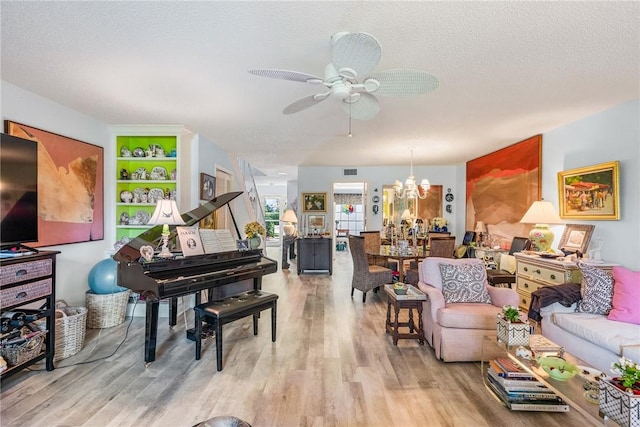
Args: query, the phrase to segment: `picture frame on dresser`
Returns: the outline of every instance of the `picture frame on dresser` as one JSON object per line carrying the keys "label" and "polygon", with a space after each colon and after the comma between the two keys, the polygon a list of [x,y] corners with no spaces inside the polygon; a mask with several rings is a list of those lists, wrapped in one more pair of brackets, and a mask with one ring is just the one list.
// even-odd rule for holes
{"label": "picture frame on dresser", "polygon": [[620,220],[619,164],[618,160],[595,165],[558,172],[559,215],[562,219],[594,220]]}
{"label": "picture frame on dresser", "polygon": [[566,252],[575,252],[579,251],[584,254],[587,250],[595,226],[586,224],[566,224],[558,245],[558,248]]}

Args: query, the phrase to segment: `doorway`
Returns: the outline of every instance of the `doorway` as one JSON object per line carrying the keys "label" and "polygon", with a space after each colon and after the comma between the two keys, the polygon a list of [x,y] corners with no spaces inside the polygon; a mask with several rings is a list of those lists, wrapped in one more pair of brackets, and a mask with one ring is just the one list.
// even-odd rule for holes
{"label": "doorway", "polygon": [[351,235],[357,235],[362,231],[366,230],[366,225],[367,199],[366,194],[367,184],[364,182],[341,182],[333,184],[333,211],[334,231],[335,235],[339,229],[343,235],[346,232]]}
{"label": "doorway", "polygon": [[275,247],[280,246],[282,234],[280,219],[282,214],[282,200],[280,196],[264,196],[264,201],[263,205],[265,210],[264,217],[265,217],[266,239],[266,246],[273,246]]}

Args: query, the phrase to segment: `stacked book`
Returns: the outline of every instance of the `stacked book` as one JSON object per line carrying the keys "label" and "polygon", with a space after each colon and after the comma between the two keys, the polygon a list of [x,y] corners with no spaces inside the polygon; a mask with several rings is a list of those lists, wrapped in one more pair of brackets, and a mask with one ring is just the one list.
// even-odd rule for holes
{"label": "stacked book", "polygon": [[569,412],[569,405],[542,383],[511,360],[507,358],[497,358],[489,361],[489,367],[487,371],[487,385],[511,410],[528,411]]}

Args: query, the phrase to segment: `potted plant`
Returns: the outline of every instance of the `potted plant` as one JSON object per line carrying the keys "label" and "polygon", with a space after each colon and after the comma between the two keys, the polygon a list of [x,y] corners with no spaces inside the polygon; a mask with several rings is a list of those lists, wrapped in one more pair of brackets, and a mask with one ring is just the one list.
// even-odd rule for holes
{"label": "potted plant", "polygon": [[505,305],[497,316],[497,340],[503,342],[509,347],[519,345],[527,346],[529,343],[529,338],[531,331],[531,327],[527,319],[523,320],[520,312],[518,308],[510,305]]}
{"label": "potted plant", "polygon": [[600,382],[600,386],[599,401],[600,411],[616,422],[621,425],[635,425],[640,418],[640,365],[623,356],[619,361],[612,364],[612,372],[616,373],[620,376],[609,379]]}
{"label": "potted plant", "polygon": [[251,249],[256,249],[260,246],[261,242],[261,235],[264,235],[266,232],[265,228],[257,221],[253,221],[245,225],[244,231],[247,236],[249,243]]}

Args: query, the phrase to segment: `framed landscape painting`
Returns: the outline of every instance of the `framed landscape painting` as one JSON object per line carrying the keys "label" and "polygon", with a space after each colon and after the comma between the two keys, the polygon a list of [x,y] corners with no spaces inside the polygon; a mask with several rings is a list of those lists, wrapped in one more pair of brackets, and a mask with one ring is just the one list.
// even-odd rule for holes
{"label": "framed landscape painting", "polygon": [[6,120],[5,125],[6,134],[36,141],[38,146],[38,241],[28,245],[38,247],[102,240],[104,236],[104,151],[102,147],[11,121]]}
{"label": "framed landscape painting", "polygon": [[564,219],[603,220],[619,220],[620,214],[619,205],[620,201],[619,188],[619,161],[613,161],[596,165],[563,171],[558,173],[558,189],[560,212],[560,217]]}
{"label": "framed landscape painting", "polygon": [[303,213],[326,212],[327,193],[303,193]]}

